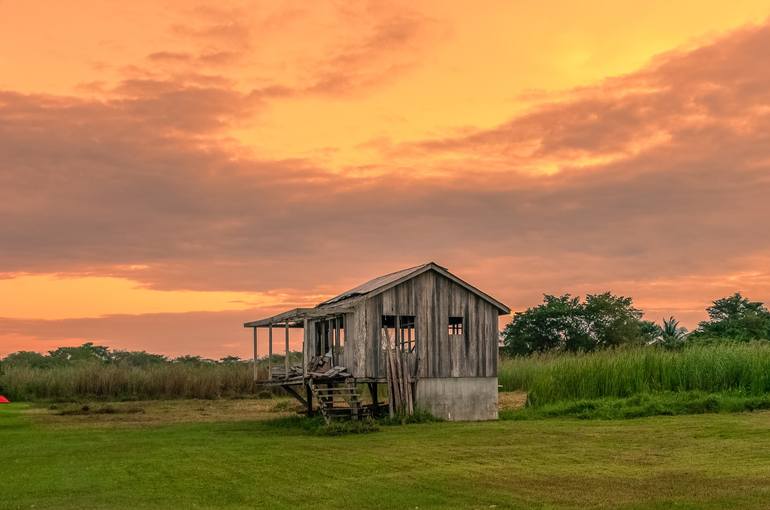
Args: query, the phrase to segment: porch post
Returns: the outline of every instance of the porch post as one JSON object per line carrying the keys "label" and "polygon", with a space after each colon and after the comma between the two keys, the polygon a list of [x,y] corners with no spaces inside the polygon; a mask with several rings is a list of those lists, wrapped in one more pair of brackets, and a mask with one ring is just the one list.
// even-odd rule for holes
{"label": "porch post", "polygon": [[257,381],[258,379],[258,365],[257,367],[258,359],[258,337],[257,328],[256,325],[253,329],[253,362],[254,380]]}
{"label": "porch post", "polygon": [[335,340],[336,362],[335,360],[336,365],[341,365],[340,354],[341,354],[340,337],[340,324],[341,320],[339,316],[335,316]]}
{"label": "porch post", "polygon": [[272,327],[272,323],[268,324],[269,339],[268,368],[268,379],[271,380],[272,378],[272,364],[273,342]]}
{"label": "porch post", "polygon": [[330,326],[332,330],[333,335],[332,346],[332,366],[336,366],[339,364],[338,357],[338,340],[337,319],[338,318],[334,317],[333,324],[330,319]]}
{"label": "porch post", "polygon": [[308,327],[308,320],[306,317],[303,321],[303,359],[302,363],[303,377],[307,377],[307,366],[309,362],[308,357],[308,340],[309,336]]}
{"label": "porch post", "polygon": [[306,392],[307,414],[308,417],[311,417],[313,414],[313,406],[312,408],[313,395],[310,383],[306,382],[305,384]]}
{"label": "porch post", "polygon": [[288,318],[285,322],[285,376],[288,380],[289,376],[289,323]]}

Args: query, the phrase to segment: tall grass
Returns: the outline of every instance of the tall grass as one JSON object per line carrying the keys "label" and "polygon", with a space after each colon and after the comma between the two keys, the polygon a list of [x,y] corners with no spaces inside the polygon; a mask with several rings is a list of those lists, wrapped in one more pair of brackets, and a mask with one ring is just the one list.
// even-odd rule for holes
{"label": "tall grass", "polygon": [[554,402],[612,397],[623,398],[639,394],[667,392],[697,391],[711,393],[726,392],[740,392],[749,395],[758,395],[770,392],[770,343],[759,342],[744,344],[722,344],[690,347],[681,351],[670,351],[654,348],[642,348],[581,354],[551,354],[502,360],[498,378],[505,391],[522,390],[529,392],[529,402],[536,406]]}
{"label": "tall grass", "polygon": [[23,366],[4,368],[0,380],[0,388],[11,400],[24,401],[46,400],[73,401],[88,399],[110,400],[199,398],[204,399],[258,395],[265,390],[253,382],[253,366],[247,363],[190,365],[173,363],[165,363],[142,367],[123,366],[96,362],[86,362],[51,368],[35,368]]}

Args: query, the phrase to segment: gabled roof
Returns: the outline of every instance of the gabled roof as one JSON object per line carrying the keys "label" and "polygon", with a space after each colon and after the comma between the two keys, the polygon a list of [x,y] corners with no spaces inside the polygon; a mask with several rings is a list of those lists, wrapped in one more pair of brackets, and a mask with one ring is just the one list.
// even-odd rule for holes
{"label": "gabled roof", "polygon": [[394,282],[399,282],[412,276],[416,273],[430,264],[430,263],[397,271],[377,277],[317,305],[319,307],[325,306],[358,296],[362,296],[373,292]]}
{"label": "gabled roof", "polygon": [[447,269],[433,262],[423,264],[377,277],[317,305],[318,308],[340,303],[353,298],[363,296],[372,297],[416,276],[430,270],[435,271],[480,297],[493,305],[504,314],[510,314],[510,308],[449,272]]}
{"label": "gabled roof", "polygon": [[362,299],[374,296],[427,271],[434,271],[442,275],[493,305],[503,314],[510,314],[510,308],[452,274],[445,268],[433,262],[428,263],[387,274],[373,279],[319,304],[313,308],[298,308],[270,317],[245,323],[243,327],[262,327],[270,325],[283,324],[288,326],[304,319],[318,318],[350,311],[355,304]]}

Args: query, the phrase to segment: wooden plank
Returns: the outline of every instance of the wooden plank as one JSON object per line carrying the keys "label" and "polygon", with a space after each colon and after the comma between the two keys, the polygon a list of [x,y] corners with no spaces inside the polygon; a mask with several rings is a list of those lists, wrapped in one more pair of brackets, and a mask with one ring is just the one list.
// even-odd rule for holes
{"label": "wooden plank", "polygon": [[[387,371],[386,372],[387,376],[388,396],[388,402],[389,414],[390,418],[393,418],[395,413],[395,405],[394,401],[395,397],[394,382],[393,384],[392,370],[389,363]],[[385,335],[384,341],[385,345],[386,352],[389,354],[389,350],[387,342],[387,338],[385,330],[381,328],[381,335]],[[390,356],[388,355],[388,360],[390,360]]]}
{"label": "wooden plank", "polygon": [[304,406],[308,407],[308,400],[307,400],[300,395],[295,389],[288,385],[282,385],[281,387],[288,393],[295,398]]}
{"label": "wooden plank", "polygon": [[417,378],[427,376],[428,365],[427,356],[429,344],[427,322],[428,324],[427,303],[424,291],[424,277],[422,275],[414,280],[414,289],[416,301],[416,307],[415,311],[416,319],[417,354],[416,367],[416,372]]}
{"label": "wooden plank", "polygon": [[400,348],[400,345],[403,340],[401,333],[400,320],[400,316],[396,315],[395,318],[394,337],[394,341],[396,352],[399,352]]}
{"label": "wooden plank", "polygon": [[481,305],[478,299],[473,300],[473,307],[470,309],[473,311],[474,319],[474,328],[476,339],[476,347],[477,357],[475,371],[473,375],[479,377],[483,375],[484,358],[485,358],[483,346],[483,331],[481,328],[481,322],[479,319],[480,314],[479,309]]}
{"label": "wooden plank", "polygon": [[498,373],[499,353],[498,343],[499,337],[499,323],[498,319],[499,315],[497,309],[493,307],[487,306],[487,312],[489,324],[491,345],[490,348],[490,358],[491,360],[490,369],[486,375],[489,377],[497,377]]}
{"label": "wooden plank", "polygon": [[272,365],[273,345],[272,324],[268,328],[268,341],[269,339],[268,346],[269,351],[268,354],[268,379],[272,379]]}
{"label": "wooden plank", "polygon": [[251,329],[253,329],[253,377],[254,381],[258,381],[258,339],[257,328],[255,327]]}
{"label": "wooden plank", "polygon": [[369,377],[366,370],[366,365],[367,353],[366,349],[367,343],[367,323],[366,302],[362,302],[357,308],[354,313],[355,319],[355,331],[356,331],[354,343],[355,347],[356,367],[355,377]]}
{"label": "wooden plank", "polygon": [[437,283],[436,287],[437,303],[436,313],[438,329],[440,333],[437,352],[438,356],[439,377],[450,377],[450,349],[448,336],[449,299],[448,290],[450,283],[448,280],[440,275],[436,276]]}
{"label": "wooden plank", "polygon": [[335,331],[334,334],[334,347],[335,351],[334,364],[340,364],[340,356],[341,352],[340,343],[340,321],[339,317],[335,317],[334,322]]}
{"label": "wooden plank", "polygon": [[426,359],[427,365],[426,377],[438,377],[437,355],[438,345],[437,337],[438,333],[436,319],[437,321],[436,309],[437,303],[435,293],[435,282],[434,273],[425,273],[422,283],[423,287],[422,292],[424,296],[424,307],[427,343],[426,350]]}
{"label": "wooden plank", "polygon": [[268,327],[272,325],[283,325],[288,321],[291,327],[302,328],[302,320],[306,318],[310,319],[315,318],[326,318],[352,311],[359,300],[356,299],[344,304],[335,304],[322,307],[308,308],[298,308],[283,312],[274,316],[245,323],[243,327]]}
{"label": "wooden plank", "polygon": [[309,363],[308,348],[309,350],[309,319],[304,319],[303,322],[303,376],[307,376],[307,367]]}
{"label": "wooden plank", "polygon": [[289,328],[287,324],[285,327],[285,373],[287,378],[289,374],[289,356],[290,352],[289,343]]}
{"label": "wooden plank", "polygon": [[306,412],[308,417],[313,417],[313,396],[312,389],[309,383],[305,383],[306,395]]}
{"label": "wooden plank", "polygon": [[463,361],[464,357],[462,351],[464,340],[463,335],[449,335],[451,358],[450,377],[459,377],[463,375]]}

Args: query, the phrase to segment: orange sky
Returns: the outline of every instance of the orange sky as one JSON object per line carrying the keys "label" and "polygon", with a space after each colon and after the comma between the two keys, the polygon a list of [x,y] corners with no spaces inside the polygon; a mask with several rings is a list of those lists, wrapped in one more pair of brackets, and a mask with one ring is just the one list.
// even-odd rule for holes
{"label": "orange sky", "polygon": [[276,2],[0,2],[0,356],[19,349],[39,350],[90,340],[117,347],[173,354],[248,355],[250,339],[241,322],[286,308],[311,304],[376,275],[433,259],[518,310],[536,304],[544,293],[609,291],[632,296],[654,321],[673,313],[693,328],[709,301],[739,289],[753,299],[770,300],[770,244],[764,224],[770,188],[770,71],[763,65],[770,42],[770,4],[755,1],[717,2]]}

